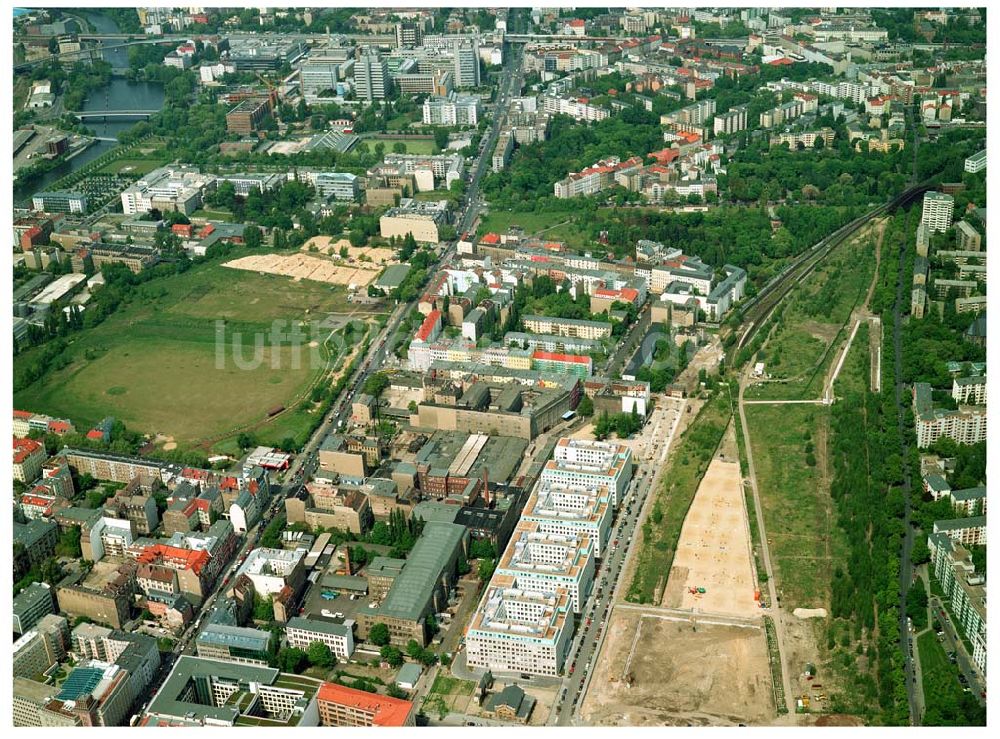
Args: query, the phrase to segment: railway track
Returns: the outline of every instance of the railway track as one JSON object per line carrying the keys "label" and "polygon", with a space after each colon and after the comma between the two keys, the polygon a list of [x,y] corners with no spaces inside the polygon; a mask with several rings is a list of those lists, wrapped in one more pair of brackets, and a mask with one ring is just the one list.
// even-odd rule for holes
{"label": "railway track", "polygon": [[734,351],[740,351],[751,342],[772,311],[776,308],[793,287],[802,282],[831,251],[851,237],[875,218],[912,202],[932,187],[928,182],[908,188],[890,201],[877,207],[860,217],[855,219],[820,241],[799,257],[762,289],[760,293],[745,304],[742,312],[743,318],[738,330],[740,336]]}

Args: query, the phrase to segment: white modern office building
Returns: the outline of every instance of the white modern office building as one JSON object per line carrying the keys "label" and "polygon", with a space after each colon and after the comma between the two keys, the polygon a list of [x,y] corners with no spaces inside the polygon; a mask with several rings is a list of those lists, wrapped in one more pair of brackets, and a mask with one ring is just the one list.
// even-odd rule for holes
{"label": "white modern office building", "polygon": [[593,587],[595,560],[592,543],[587,536],[550,533],[543,530],[544,526],[536,521],[521,521],[516,528],[509,543],[498,564],[496,572],[513,577],[517,589],[541,591],[564,589],[569,594],[572,611],[580,613]]}
{"label": "white modern office building", "polygon": [[632,478],[633,466],[631,449],[625,445],[611,442],[563,438],[555,446],[552,459],[547,462],[542,471],[541,481],[607,489],[611,495],[611,506],[616,507],[623,497]]}
{"label": "white modern office building", "polygon": [[569,595],[563,590],[533,591],[514,588],[512,576],[495,574],[466,632],[467,663],[469,667],[486,669],[496,673],[511,672],[556,677],[562,673],[570,649],[573,629]]}

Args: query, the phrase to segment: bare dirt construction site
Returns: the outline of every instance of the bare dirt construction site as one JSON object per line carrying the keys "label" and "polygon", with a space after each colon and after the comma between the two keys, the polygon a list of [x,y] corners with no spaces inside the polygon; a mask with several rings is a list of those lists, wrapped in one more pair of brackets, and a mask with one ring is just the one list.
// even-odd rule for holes
{"label": "bare dirt construction site", "polygon": [[744,503],[742,479],[738,462],[723,461],[716,457],[710,463],[685,519],[662,603],[664,607],[752,618],[761,615],[755,595],[755,579],[751,563],[750,536]]}
{"label": "bare dirt construction site", "polygon": [[381,267],[396,262],[396,251],[393,249],[377,247],[353,247],[348,239],[336,239],[326,236],[315,236],[304,243],[299,249],[304,252],[310,252],[317,251],[327,255],[339,258],[342,250],[346,249],[347,257],[340,260],[350,263],[360,262],[360,266],[372,265]]}
{"label": "bare dirt construction site", "polygon": [[235,269],[287,276],[299,280],[308,280],[339,285],[365,287],[376,278],[381,271],[381,267],[373,265],[369,267],[351,265],[343,266],[332,258],[301,254],[267,254],[246,256],[223,264],[223,266]]}
{"label": "bare dirt construction site", "polygon": [[656,613],[656,609],[616,606],[612,612],[606,640],[580,711],[580,717],[587,725],[620,726],[704,726],[771,723],[775,717],[765,635],[760,626],[724,624],[722,620],[699,617],[697,622],[682,616]]}

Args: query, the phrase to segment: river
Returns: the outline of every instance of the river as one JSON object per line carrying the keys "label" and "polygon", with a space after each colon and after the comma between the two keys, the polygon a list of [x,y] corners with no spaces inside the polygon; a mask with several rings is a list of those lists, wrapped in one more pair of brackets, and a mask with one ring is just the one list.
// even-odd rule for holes
{"label": "river", "polygon": [[[164,95],[162,84],[149,82],[132,82],[123,78],[113,78],[108,86],[93,91],[84,102],[83,111],[135,109],[158,110],[163,106]],[[80,154],[37,179],[29,188],[19,188],[14,192],[15,200],[22,200],[37,192],[42,191],[63,177],[80,168],[114,148],[117,144],[111,141],[97,141]],[[85,122],[86,126],[92,130],[96,136],[114,140],[121,132],[137,124],[135,120],[117,121],[104,121],[99,119]],[[115,21],[105,15],[89,12],[83,14],[93,32],[118,33],[119,29]],[[103,57],[115,68],[128,68],[127,48],[104,50]]]}

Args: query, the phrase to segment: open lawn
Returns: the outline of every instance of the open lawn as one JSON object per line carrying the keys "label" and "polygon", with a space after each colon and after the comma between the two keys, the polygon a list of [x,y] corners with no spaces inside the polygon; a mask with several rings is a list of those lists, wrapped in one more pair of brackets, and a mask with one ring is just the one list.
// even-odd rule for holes
{"label": "open lawn", "polygon": [[800,405],[747,405],[745,409],[773,566],[776,570],[783,607],[789,609],[827,607],[834,565],[846,558],[846,547],[841,530],[837,526],[827,481],[822,478],[823,452],[826,446],[817,439],[825,436],[829,420],[827,407]]}
{"label": "open lawn", "polygon": [[295,281],[289,277],[229,269],[220,265],[207,265],[195,274],[193,270],[178,280],[171,277],[171,284],[165,286],[171,297],[167,311],[174,315],[213,321],[217,319],[270,324],[274,319],[293,320],[308,320],[312,318],[321,318],[330,313],[349,313],[356,307],[347,301],[347,289],[343,286],[326,284],[308,280]]}
{"label": "open lawn", "polygon": [[202,219],[226,222],[235,222],[235,218],[231,212],[225,209],[207,209],[203,208],[193,212],[190,218],[197,219]]}
{"label": "open lawn", "polygon": [[386,126],[389,131],[401,131],[408,128],[415,121],[420,120],[420,116],[415,114],[420,111],[416,111],[414,115],[402,114],[394,117],[388,121],[387,120]]}
{"label": "open lawn", "polygon": [[490,212],[482,221],[479,229],[480,233],[496,232],[501,233],[505,232],[512,226],[519,226],[524,229],[527,234],[534,234],[544,230],[544,235],[556,239],[555,233],[562,232],[564,236],[577,234],[573,221],[574,215],[570,212],[537,212],[501,211]]}
{"label": "open lawn", "polygon": [[168,160],[152,158],[123,158],[111,162],[100,169],[98,173],[107,174],[129,174],[144,175],[166,164]]}
{"label": "open lawn", "polygon": [[417,201],[432,201],[447,200],[448,193],[446,190],[436,189],[434,190],[424,191],[413,194],[413,199]]}
{"label": "open lawn", "polygon": [[372,152],[377,144],[383,144],[386,153],[393,153],[395,143],[403,143],[406,147],[406,153],[411,154],[434,154],[436,150],[436,145],[433,138],[423,139],[383,138],[364,138],[361,142],[366,144]]}
{"label": "open lawn", "polygon": [[[287,436],[297,437],[306,430],[312,416],[297,407],[325,366],[325,354],[308,346],[312,337],[307,326],[300,346],[294,349],[287,338],[275,344],[270,337],[273,320],[286,330],[293,324],[338,314],[347,306],[344,289],[227,269],[215,264],[197,265],[184,274],[156,279],[138,288],[134,299],[96,327],[74,334],[68,350],[70,365],[46,375],[15,394],[15,405],[72,419],[78,428],[86,428],[109,414],[121,419],[133,430],[173,436],[182,448],[225,437],[244,426],[254,426],[259,437],[277,442]],[[282,404],[292,409],[262,426],[269,408]],[[316,339],[319,344],[330,329],[317,329]],[[16,359],[16,365],[32,355],[30,350]]]}
{"label": "open lawn", "polygon": [[440,671],[435,679],[429,692],[438,694],[449,695],[454,694],[467,695],[471,695],[476,687],[475,682],[462,680],[458,678],[452,677]]}

